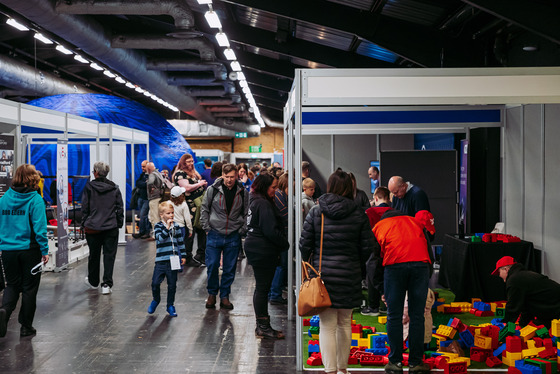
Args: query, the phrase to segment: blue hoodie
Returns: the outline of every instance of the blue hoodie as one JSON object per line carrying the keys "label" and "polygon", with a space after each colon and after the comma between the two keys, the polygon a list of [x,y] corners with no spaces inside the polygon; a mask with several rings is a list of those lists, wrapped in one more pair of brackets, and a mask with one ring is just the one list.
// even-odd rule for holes
{"label": "blue hoodie", "polygon": [[0,250],[5,251],[10,251],[34,249],[40,249],[43,256],[48,254],[47,226],[45,210],[45,205],[42,198],[36,190],[32,190],[25,187],[11,187],[3,196],[0,200],[0,228],[2,232],[0,236]]}

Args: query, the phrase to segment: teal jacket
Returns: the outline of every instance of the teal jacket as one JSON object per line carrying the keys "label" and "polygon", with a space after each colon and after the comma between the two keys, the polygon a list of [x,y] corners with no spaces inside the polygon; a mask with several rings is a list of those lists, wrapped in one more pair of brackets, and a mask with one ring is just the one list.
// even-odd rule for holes
{"label": "teal jacket", "polygon": [[0,236],[0,250],[5,251],[12,251],[34,249],[40,249],[43,256],[48,254],[47,224],[46,220],[45,205],[42,198],[36,190],[32,190],[24,187],[12,187],[0,199],[0,226],[2,233]]}

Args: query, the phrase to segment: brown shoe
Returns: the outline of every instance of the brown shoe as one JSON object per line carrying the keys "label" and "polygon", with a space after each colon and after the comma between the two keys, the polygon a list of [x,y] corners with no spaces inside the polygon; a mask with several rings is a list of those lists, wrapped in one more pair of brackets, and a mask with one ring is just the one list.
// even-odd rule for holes
{"label": "brown shoe", "polygon": [[220,304],[220,308],[222,309],[226,309],[230,310],[234,309],[234,307],[232,303],[230,302],[228,298],[221,298]]}
{"label": "brown shoe", "polygon": [[207,309],[215,308],[216,302],[216,295],[209,295],[205,305]]}

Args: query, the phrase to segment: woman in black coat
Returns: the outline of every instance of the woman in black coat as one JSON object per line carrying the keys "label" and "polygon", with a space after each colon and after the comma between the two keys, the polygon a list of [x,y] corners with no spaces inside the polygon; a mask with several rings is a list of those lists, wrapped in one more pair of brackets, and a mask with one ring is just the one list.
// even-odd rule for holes
{"label": "woman in black coat", "polygon": [[273,201],[277,185],[277,178],[269,173],[261,173],[254,181],[251,187],[248,216],[248,231],[244,247],[245,253],[249,263],[253,268],[256,284],[253,298],[253,302],[257,325],[255,332],[257,337],[276,339],[284,339],[284,334],[280,331],[272,329],[268,312],[268,296],[275,273],[276,268],[279,263],[281,252],[288,250],[289,245],[278,209]]}
{"label": "woman in black coat", "polygon": [[362,207],[358,207],[353,199],[353,187],[351,177],[345,172],[337,170],[329,178],[327,185],[327,193],[318,199],[318,204],[311,209],[306,218],[300,240],[300,249],[303,261],[310,259],[317,271],[319,267],[321,228],[322,215],[324,219],[324,233],[321,275],[332,302],[332,306],[320,314],[320,332],[319,337],[323,362],[326,373],[346,372],[351,342],[351,325],[352,309],[361,305],[362,296],[361,287],[361,264],[365,264],[372,251],[374,239],[367,217]]}

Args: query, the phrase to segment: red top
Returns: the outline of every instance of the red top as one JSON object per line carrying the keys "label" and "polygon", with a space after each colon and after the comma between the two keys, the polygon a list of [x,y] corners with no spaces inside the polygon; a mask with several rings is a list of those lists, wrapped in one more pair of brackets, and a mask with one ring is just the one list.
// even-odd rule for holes
{"label": "red top", "polygon": [[368,216],[371,228],[372,228],[380,221],[381,217],[387,210],[391,210],[393,208],[389,207],[371,207],[366,210],[366,215]]}

